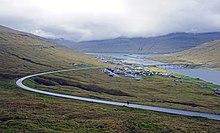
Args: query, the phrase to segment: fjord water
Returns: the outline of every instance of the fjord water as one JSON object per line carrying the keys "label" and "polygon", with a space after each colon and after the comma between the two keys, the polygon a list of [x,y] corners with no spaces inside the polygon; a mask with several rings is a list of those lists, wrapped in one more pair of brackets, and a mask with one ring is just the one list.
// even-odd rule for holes
{"label": "fjord water", "polygon": [[95,56],[106,56],[119,59],[123,60],[123,62],[132,63],[139,64],[148,65],[163,64],[164,64],[164,63],[156,61],[150,60],[145,60],[144,57],[148,56],[152,56],[156,54],[133,54],[117,53],[85,53],[87,54]]}
{"label": "fjord water", "polygon": [[167,69],[171,72],[178,74],[187,76],[195,78],[199,78],[208,82],[213,83],[219,85],[220,85],[220,71],[213,70],[197,69]]}
{"label": "fjord water", "polygon": [[[220,71],[215,70],[197,69],[190,69],[184,68],[186,69],[166,69],[173,73],[179,74],[187,76],[194,78],[198,78],[208,82],[213,83],[219,85],[220,85]],[[107,56],[115,58],[121,59],[124,61],[122,62],[133,63],[147,65],[151,65],[164,64],[164,63],[156,61],[150,60],[143,59],[145,58],[143,57],[156,55],[158,54],[135,54],[117,53],[88,53],[86,54],[97,56]]]}

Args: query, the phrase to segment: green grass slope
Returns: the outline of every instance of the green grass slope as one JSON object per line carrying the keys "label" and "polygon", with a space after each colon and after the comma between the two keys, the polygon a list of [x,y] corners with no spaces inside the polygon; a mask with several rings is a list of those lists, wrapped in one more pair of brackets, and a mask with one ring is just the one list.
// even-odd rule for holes
{"label": "green grass slope", "polygon": [[51,42],[41,37],[37,36],[27,33],[21,32],[1,26],[0,27],[0,64],[0,77],[9,78],[14,78],[27,73],[39,72],[41,71],[54,70],[72,67],[70,63],[84,63],[96,65],[100,65],[97,61],[86,56],[74,52],[61,45]]}
{"label": "green grass slope", "polygon": [[[130,132],[134,133],[159,132],[220,132],[220,122],[202,118],[173,115],[123,107],[112,106],[101,104],[91,103],[55,97],[38,94],[23,90],[15,85],[16,79],[24,75],[46,71],[74,67],[69,64],[70,62],[85,63],[92,65],[101,65],[95,60],[89,57],[79,54],[73,52],[60,45],[51,42],[43,38],[30,34],[13,30],[5,27],[0,26],[0,107],[0,133],[39,132],[55,132],[59,133],[64,132],[82,133],[111,132],[127,133]],[[65,78],[71,80],[83,80],[83,75],[90,84],[96,83],[95,79],[98,78],[100,83],[103,77],[94,77],[97,73],[92,72],[91,76],[83,74],[79,79],[80,73],[67,73],[71,75],[64,75],[61,80]],[[106,84],[99,83],[107,86],[115,83],[104,82]],[[95,95],[106,96],[101,93],[95,93]],[[59,85],[58,88],[67,87]],[[152,82],[150,79],[148,82]]]}
{"label": "green grass slope", "polygon": [[151,57],[151,59],[158,60],[163,62],[174,63],[189,63],[200,64],[205,67],[212,69],[220,70],[220,40],[215,40],[217,41],[214,41],[202,44],[196,47],[180,52],[172,54],[168,54],[159,56]]}

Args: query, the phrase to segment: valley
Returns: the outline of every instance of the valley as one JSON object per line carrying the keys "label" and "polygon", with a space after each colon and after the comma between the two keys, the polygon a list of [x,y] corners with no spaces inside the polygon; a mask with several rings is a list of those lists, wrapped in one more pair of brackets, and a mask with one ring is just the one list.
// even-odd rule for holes
{"label": "valley", "polygon": [[115,77],[113,78],[108,76],[103,73],[103,69],[90,69],[92,70],[73,71],[44,75],[38,77],[34,77],[24,81],[25,85],[42,90],[52,91],[53,92],[72,95],[81,96],[89,98],[102,99],[106,100],[115,101],[135,103],[139,104],[159,106],[182,109],[215,113],[219,114],[219,107],[217,103],[220,97],[214,93],[211,89],[204,88],[196,84],[191,83],[187,82],[176,82],[174,78],[170,78],[158,76],[147,76],[142,80],[135,80],[130,78],[124,77]]}
{"label": "valley", "polygon": [[[85,67],[115,67],[115,64],[108,64],[100,62],[96,58],[73,52],[62,46],[49,41],[43,38],[30,34],[17,31],[7,28],[1,27],[1,44],[1,62],[1,78],[0,87],[2,96],[0,98],[1,102],[0,117],[0,132],[24,132],[28,131],[35,132],[68,132],[72,131],[81,132],[151,132],[176,132],[177,129],[181,132],[202,131],[210,131],[217,132],[219,129],[219,121],[209,120],[205,118],[174,115],[124,107],[120,107],[79,101],[33,93],[22,89],[15,85],[17,79],[26,75],[42,72],[64,69],[75,69]],[[158,76],[144,77],[142,81],[124,77],[117,77],[111,78],[103,72],[103,68],[99,69],[49,74],[31,78],[24,81],[25,85],[39,89],[54,92],[91,98],[109,100],[142,104],[174,108],[207,112],[219,114],[219,108],[218,104],[219,98],[213,91],[194,84],[181,82],[176,82],[171,78]],[[194,79],[189,79],[198,82],[206,83],[203,81],[197,81]]]}
{"label": "valley", "polygon": [[175,0],[92,0],[0,0],[0,11],[0,133],[220,133],[220,22],[220,1],[190,0],[185,1]]}

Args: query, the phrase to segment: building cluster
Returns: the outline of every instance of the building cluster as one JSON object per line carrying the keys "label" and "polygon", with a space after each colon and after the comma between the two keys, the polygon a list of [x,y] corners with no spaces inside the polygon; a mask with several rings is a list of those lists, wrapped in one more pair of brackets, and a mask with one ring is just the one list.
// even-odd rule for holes
{"label": "building cluster", "polygon": [[123,61],[121,59],[109,57],[101,56],[99,56],[95,58],[98,58],[100,62],[105,63],[117,65],[123,65]]}
{"label": "building cluster", "polygon": [[120,67],[110,68],[104,68],[103,72],[107,74],[111,77],[114,77],[123,76],[135,79],[136,80],[140,80],[145,76],[152,76],[156,75],[160,76],[173,77],[173,76],[167,73],[162,73],[154,71],[149,70],[146,66],[140,64],[136,64],[124,62],[122,59],[115,58],[113,57],[103,56],[99,56],[95,58],[98,58],[100,62],[111,64],[113,64],[118,66]]}
{"label": "building cluster", "polygon": [[120,68],[114,67],[116,68],[104,68],[103,72],[107,74],[111,77],[123,76],[135,79],[136,80],[141,80],[143,77],[148,76],[152,76],[156,75],[160,76],[173,77],[173,76],[167,73],[154,72],[141,65],[133,65],[129,66]]}
{"label": "building cluster", "polygon": [[215,93],[219,95],[220,95],[220,89],[218,89],[214,90]]}

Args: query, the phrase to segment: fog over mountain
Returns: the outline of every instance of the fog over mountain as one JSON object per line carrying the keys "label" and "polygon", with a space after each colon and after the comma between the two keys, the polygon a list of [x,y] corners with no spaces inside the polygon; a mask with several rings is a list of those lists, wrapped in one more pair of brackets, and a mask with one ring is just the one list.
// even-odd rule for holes
{"label": "fog over mountain", "polygon": [[0,24],[11,27],[13,28],[45,37],[52,38],[64,38],[68,40],[79,41],[105,39],[120,37],[147,37],[160,35],[175,32],[207,32],[220,31],[220,0],[165,0],[90,0],[24,0],[0,0]]}
{"label": "fog over mountain", "polygon": [[145,38],[141,37],[137,38],[129,38],[121,37],[113,39],[94,40],[90,41],[84,41],[76,43],[75,43],[61,39],[54,39],[53,41],[63,44],[72,49],[79,52],[88,53],[107,53],[111,52],[118,53],[140,53],[144,54],[149,53],[170,53],[177,52],[191,48],[206,42],[212,41],[220,39],[220,32],[198,33],[188,33],[180,32],[178,33],[173,33],[161,36],[151,37]]}

